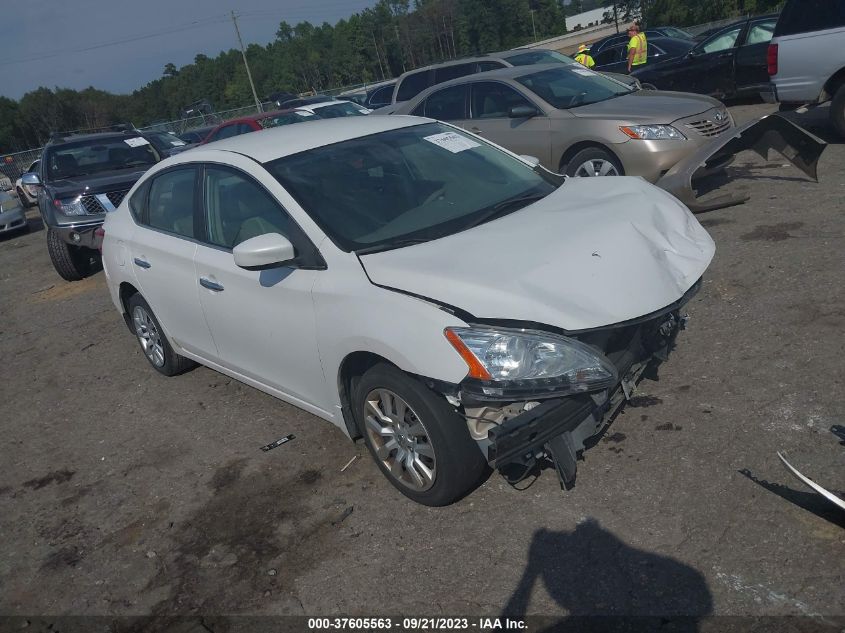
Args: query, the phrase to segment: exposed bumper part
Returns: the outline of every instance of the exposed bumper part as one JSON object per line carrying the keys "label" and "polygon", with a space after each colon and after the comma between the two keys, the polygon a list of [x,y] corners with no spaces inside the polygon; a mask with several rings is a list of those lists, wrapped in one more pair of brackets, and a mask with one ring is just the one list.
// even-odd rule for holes
{"label": "exposed bumper part", "polygon": [[804,484],[841,509],[845,511],[845,502],[835,495],[802,474],[790,464],[782,454],[778,451],[777,455],[788,470]]}
{"label": "exposed bumper part", "polygon": [[51,227],[59,236],[62,240],[69,244],[94,249],[98,249],[100,245],[100,239],[95,235],[94,231],[103,224],[102,220],[92,223],[78,224],[63,226],[55,226]]}
{"label": "exposed bumper part", "polygon": [[741,204],[751,197],[744,191],[736,193],[723,193],[699,199],[692,185],[693,177],[717,163],[727,161],[739,152],[751,149],[765,159],[771,149],[776,151],[812,179],[818,182],[817,171],[818,160],[826,147],[826,143],[814,135],[784,118],[774,114],[742,125],[716,138],[671,168],[656,184],[679,199],[695,213]]}
{"label": "exposed bumper part", "polygon": [[676,309],[648,321],[630,326],[626,336],[630,336],[626,345],[608,356],[617,367],[621,380],[611,389],[596,393],[549,399],[489,430],[487,438],[487,459],[491,466],[498,468],[510,464],[531,465],[544,455],[551,457],[557,469],[563,487],[568,488],[574,483],[577,454],[583,450],[588,439],[598,434],[617,414],[650,363],[665,360],[684,321]]}

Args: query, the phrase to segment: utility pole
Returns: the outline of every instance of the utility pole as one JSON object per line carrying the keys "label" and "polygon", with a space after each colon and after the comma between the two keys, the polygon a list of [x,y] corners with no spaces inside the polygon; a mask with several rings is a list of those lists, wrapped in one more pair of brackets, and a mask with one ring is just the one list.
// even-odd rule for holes
{"label": "utility pole", "polygon": [[536,42],[537,40],[536,29],[535,25],[534,14],[535,10],[530,8],[532,26],[533,36],[533,41]]}
{"label": "utility pole", "polygon": [[255,102],[258,113],[264,112],[260,101],[258,98],[253,81],[248,63],[244,47],[237,23],[237,19],[234,11],[232,9],[231,14],[232,19],[240,46],[245,67],[248,79]]}
{"label": "utility pole", "polygon": [[401,41],[399,32],[398,25],[394,24],[395,33],[398,47],[400,52],[400,58],[402,65],[403,73],[406,72],[404,57],[404,53],[403,46]]}
{"label": "utility pole", "polygon": [[385,76],[384,69],[382,65],[379,49],[376,40],[375,36],[374,31],[370,31],[372,36],[374,45],[376,51],[377,57],[378,62],[383,82],[385,80]]}

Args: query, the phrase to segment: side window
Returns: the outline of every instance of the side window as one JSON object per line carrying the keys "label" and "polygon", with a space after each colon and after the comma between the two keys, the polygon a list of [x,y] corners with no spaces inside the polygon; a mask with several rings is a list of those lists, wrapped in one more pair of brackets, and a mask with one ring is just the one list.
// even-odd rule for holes
{"label": "side window", "polygon": [[148,226],[185,237],[194,238],[195,185],[196,171],[193,167],[169,171],[152,178],[149,190],[148,207]]}
{"label": "side window", "polygon": [[660,48],[656,45],[649,43],[647,50],[647,58],[651,59],[655,57],[665,55],[665,51]]}
{"label": "side window", "polygon": [[393,86],[386,86],[378,89],[371,95],[368,102],[370,107],[371,106],[377,107],[390,104],[392,98]]}
{"label": "side window", "polygon": [[274,198],[265,189],[249,178],[235,171],[209,166],[206,170],[204,183],[208,240],[212,244],[226,248],[231,248],[248,239],[269,233],[278,233],[287,237],[296,247],[298,240],[298,234],[294,234],[294,223]]}
{"label": "side window", "polygon": [[237,135],[248,133],[255,131],[250,125],[245,123],[242,123],[237,126]]}
{"label": "side window", "polygon": [[137,223],[143,223],[144,212],[147,205],[147,198],[149,193],[151,180],[146,180],[133,194],[130,198],[128,205],[131,213]]}
{"label": "side window", "polygon": [[836,28],[845,26],[845,3],[841,0],[789,0],[780,15],[775,31],[775,35],[782,36]]}
{"label": "side window", "polygon": [[594,57],[594,61],[596,65],[601,66],[611,64],[620,61],[620,48],[610,48],[603,51]]}
{"label": "side window", "polygon": [[510,108],[518,106],[526,106],[533,107],[529,101],[512,88],[504,84],[493,82],[480,82],[472,84],[471,114],[473,119],[502,118],[508,118]]}
{"label": "side window", "polygon": [[397,102],[406,101],[412,98],[430,86],[429,79],[429,71],[425,70],[417,73],[406,76],[399,86],[396,99]]}
{"label": "side window", "polygon": [[237,134],[237,125],[233,124],[222,127],[222,128],[217,131],[211,140],[214,141],[220,140],[234,136]]}
{"label": "side window", "polygon": [[410,114],[413,116],[425,116],[425,111],[426,101],[423,101],[418,104]]}
{"label": "side window", "polygon": [[446,121],[457,120],[466,118],[466,99],[467,85],[459,85],[449,87],[435,92],[426,99],[425,112],[425,116],[436,119]]}
{"label": "side window", "polygon": [[713,53],[727,50],[734,47],[741,31],[743,27],[740,26],[715,36],[701,46],[701,50],[705,53]]}
{"label": "side window", "polygon": [[[500,69],[505,67],[505,65],[499,62],[493,61],[483,61],[478,63],[478,68],[479,68],[478,72],[482,72]],[[513,65],[518,65],[517,63]]]}
{"label": "side window", "polygon": [[447,81],[472,74],[475,72],[474,64],[455,64],[435,69],[435,76],[434,85]]}
{"label": "side window", "polygon": [[754,24],[751,28],[744,44],[746,46],[750,45],[768,43],[772,38],[776,22],[772,20],[767,21]]}

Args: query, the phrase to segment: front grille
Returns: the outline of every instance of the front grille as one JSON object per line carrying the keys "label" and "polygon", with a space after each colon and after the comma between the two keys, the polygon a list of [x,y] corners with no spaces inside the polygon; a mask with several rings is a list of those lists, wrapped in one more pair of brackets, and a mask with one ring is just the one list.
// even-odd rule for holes
{"label": "front grille", "polygon": [[81,197],[81,203],[85,209],[87,214],[93,215],[105,213],[106,211],[94,195],[87,195]]}
{"label": "front grille", "polygon": [[115,208],[119,206],[126,194],[128,193],[129,189],[124,190],[109,192],[106,195]]}
{"label": "front grille", "polygon": [[98,198],[98,196],[105,195],[114,208],[118,207],[130,189],[111,191],[104,194],[88,195],[82,196],[81,202],[85,209],[87,214],[92,215],[106,213],[109,209],[105,208]]}
{"label": "front grille", "polygon": [[726,111],[711,112],[706,118],[686,123],[686,127],[705,137],[714,137],[720,135],[731,127],[731,120]]}

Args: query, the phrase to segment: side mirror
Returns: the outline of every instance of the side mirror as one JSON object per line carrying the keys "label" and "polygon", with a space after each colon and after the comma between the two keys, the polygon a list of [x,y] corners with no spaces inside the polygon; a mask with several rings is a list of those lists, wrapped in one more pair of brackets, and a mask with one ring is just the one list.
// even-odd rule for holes
{"label": "side mirror", "polygon": [[281,266],[292,262],[296,256],[295,249],[288,239],[277,233],[268,233],[245,240],[233,248],[234,261],[237,266],[246,269],[260,269]]}
{"label": "side mirror", "polygon": [[530,118],[538,115],[539,113],[536,108],[529,106],[516,106],[511,108],[510,107],[508,114],[509,118]]}
{"label": "side mirror", "polygon": [[21,176],[21,180],[22,184],[26,185],[35,186],[41,186],[41,182],[38,174],[32,172],[28,172]]}
{"label": "side mirror", "polygon": [[520,158],[531,165],[531,167],[535,167],[540,164],[540,159],[534,156],[528,155],[520,155]]}

